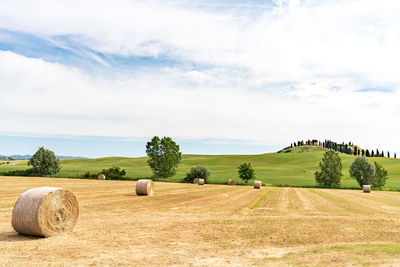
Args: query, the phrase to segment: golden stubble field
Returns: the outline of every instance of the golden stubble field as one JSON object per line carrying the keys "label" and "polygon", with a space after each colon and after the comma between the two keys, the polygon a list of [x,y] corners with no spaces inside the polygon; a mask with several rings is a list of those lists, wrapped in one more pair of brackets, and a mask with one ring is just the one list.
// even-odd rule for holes
{"label": "golden stubble field", "polygon": [[[64,266],[145,265],[164,266],[179,265],[194,266],[305,265],[309,266],[344,265],[400,265],[400,192],[375,192],[366,195],[360,191],[296,188],[264,188],[255,191],[251,186],[196,185],[190,184],[156,183],[154,197],[140,197],[135,194],[135,182],[45,178],[0,177],[0,265],[9,266],[37,265]],[[53,186],[62,187],[76,193],[80,206],[80,218],[73,232],[49,238],[41,238],[22,236],[14,232],[10,223],[13,206],[19,195],[27,189],[42,186]]]}

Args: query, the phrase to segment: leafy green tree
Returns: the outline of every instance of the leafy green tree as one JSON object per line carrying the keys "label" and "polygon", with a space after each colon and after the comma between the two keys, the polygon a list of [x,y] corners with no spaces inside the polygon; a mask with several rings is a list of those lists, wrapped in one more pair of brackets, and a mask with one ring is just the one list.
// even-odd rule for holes
{"label": "leafy green tree", "polygon": [[374,162],[375,168],[375,174],[376,172],[375,180],[373,184],[374,187],[380,188],[384,186],[388,178],[388,172],[380,163]]}
{"label": "leafy green tree", "polygon": [[206,183],[208,178],[211,174],[211,173],[207,167],[203,166],[195,166],[197,167],[192,167],[189,172],[187,172],[185,179],[187,181],[192,182],[194,178],[203,178]]}
{"label": "leafy green tree", "polygon": [[341,176],[343,176],[342,171],[342,165],[341,160],[338,153],[336,153],[332,150],[329,150],[324,153],[322,160],[319,165],[321,170],[316,172],[315,173],[315,179],[318,185],[331,188],[332,187],[339,187],[341,182]]}
{"label": "leafy green tree", "polygon": [[361,187],[364,185],[373,185],[375,178],[376,173],[375,170],[375,166],[364,157],[357,157],[352,164],[349,171],[350,172],[350,176],[355,179]]}
{"label": "leafy green tree", "polygon": [[28,164],[30,166],[32,166],[32,173],[40,175],[49,175],[57,173],[61,170],[60,169],[59,159],[57,159],[53,151],[48,150],[43,147],[40,147],[33,156],[29,159]]}
{"label": "leafy green tree", "polygon": [[176,173],[176,169],[181,160],[181,152],[179,151],[180,147],[169,137],[163,137],[161,140],[158,136],[154,136],[151,141],[146,144],[146,152],[149,158],[148,158],[147,162],[156,177],[166,178],[174,176]]}
{"label": "leafy green tree", "polygon": [[247,183],[249,182],[247,181],[255,178],[255,174],[254,170],[251,166],[251,165],[250,161],[249,163],[244,163],[238,166],[238,171],[239,177]]}

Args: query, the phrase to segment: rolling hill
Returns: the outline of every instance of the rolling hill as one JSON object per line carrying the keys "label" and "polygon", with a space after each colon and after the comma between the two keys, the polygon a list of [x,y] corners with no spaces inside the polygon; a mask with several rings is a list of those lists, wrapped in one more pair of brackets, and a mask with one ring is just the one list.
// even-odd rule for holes
{"label": "rolling hill", "polygon": [[[183,155],[182,161],[178,168],[176,176],[167,180],[180,183],[187,172],[192,166],[201,165],[207,166],[211,172],[210,183],[225,183],[230,179],[236,179],[240,184],[244,184],[238,179],[237,166],[244,162],[250,162],[255,170],[257,180],[261,180],[267,184],[279,186],[285,185],[290,186],[315,186],[314,172],[319,169],[319,163],[325,150],[321,147],[307,146],[302,146],[298,147],[285,149],[278,153],[269,153],[257,155]],[[110,158],[87,159],[75,159],[61,160],[61,171],[55,177],[74,177],[79,178],[86,172],[100,172],[102,169],[114,166],[119,166],[127,171],[127,178],[132,179],[147,178],[152,176],[152,173],[146,162],[146,157],[137,158],[109,157]],[[400,160],[391,158],[379,158],[368,158],[371,162],[376,161],[382,163],[389,173],[389,179],[384,189],[389,190],[400,190]],[[356,181],[350,178],[348,170],[355,157],[354,155],[340,154],[343,166],[342,188],[358,188]],[[27,168],[26,161],[17,161],[16,165],[8,166],[4,165],[0,167],[0,171],[23,169]]]}

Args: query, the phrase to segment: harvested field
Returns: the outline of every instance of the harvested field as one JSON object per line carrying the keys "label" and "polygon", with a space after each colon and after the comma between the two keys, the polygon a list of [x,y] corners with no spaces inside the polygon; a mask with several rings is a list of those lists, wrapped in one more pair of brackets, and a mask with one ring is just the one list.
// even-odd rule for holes
{"label": "harvested field", "polygon": [[[89,265],[93,266],[114,265],[154,265],[231,266],[254,265],[258,266],[295,265],[375,265],[380,264],[395,265],[400,264],[400,193],[373,191],[366,195],[360,190],[335,190],[321,189],[264,187],[255,191],[252,186],[205,185],[201,187],[193,184],[155,183],[155,195],[151,197],[136,196],[134,181],[111,181],[47,178],[0,177],[0,265],[66,265]],[[13,206],[19,195],[28,189],[43,186],[61,187],[72,191],[77,197],[80,208],[80,216],[73,232],[48,238],[29,237],[18,235],[11,226],[11,219]]]}

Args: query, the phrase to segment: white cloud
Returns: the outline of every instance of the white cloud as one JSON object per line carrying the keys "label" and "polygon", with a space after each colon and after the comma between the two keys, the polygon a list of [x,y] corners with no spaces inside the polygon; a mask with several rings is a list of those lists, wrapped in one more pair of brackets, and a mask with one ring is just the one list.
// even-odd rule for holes
{"label": "white cloud", "polygon": [[400,55],[397,51],[400,41],[399,2],[393,0],[379,1],[369,0],[341,1],[276,1],[277,5],[252,12],[239,12],[243,7],[242,3],[236,8],[214,10],[205,7],[201,8],[189,2],[184,4],[168,1],[130,1],[126,0],[106,1],[91,0],[85,1],[42,1],[15,0],[2,2],[0,10],[0,27],[48,36],[67,35],[96,51],[127,56],[136,55],[154,56],[165,55],[181,60],[227,67],[245,67],[258,78],[267,81],[294,81],[312,79],[321,76],[347,77],[360,83],[369,84],[384,84],[388,86],[399,86],[399,80],[396,71],[400,66]]}
{"label": "white cloud", "polygon": [[[16,133],[88,135],[135,137],[169,135],[181,138],[226,138],[281,144],[299,138],[333,138],[388,149],[394,147],[400,151],[399,128],[394,122],[399,111],[400,55],[398,51],[400,40],[399,2],[365,0],[343,1],[275,1],[276,5],[267,8],[243,10],[243,5],[226,9],[213,9],[187,2],[151,1],[34,1],[2,1],[0,8],[0,28],[31,33],[49,38],[59,35],[65,35],[97,52],[126,56],[165,56],[181,62],[207,65],[207,69],[201,70],[178,66],[137,71],[127,74],[120,74],[117,69],[109,68],[110,73],[105,77],[86,73],[82,70],[21,56],[11,52],[0,52],[0,108],[3,130]],[[356,91],[368,87],[391,88],[391,93]],[[107,64],[93,54],[102,64]]]}
{"label": "white cloud", "polygon": [[[79,70],[37,59],[28,58],[9,52],[0,52],[0,82],[7,90],[3,89],[0,104],[0,111],[3,131],[18,133],[26,132],[42,135],[82,135],[136,137],[146,137],[154,135],[167,135],[179,138],[209,138],[253,141],[272,144],[291,142],[293,138],[325,137],[333,136],[342,140],[355,140],[366,143],[387,132],[389,136],[380,142],[380,149],[385,145],[391,148],[393,144],[397,144],[397,126],[393,124],[400,109],[396,102],[400,93],[389,93],[371,92],[359,93],[345,90],[334,92],[318,85],[304,85],[304,89],[282,93],[243,89],[239,87],[212,87],[192,86],[189,91],[186,85],[191,81],[182,81],[182,76],[193,77],[192,73],[183,74],[169,70],[159,73],[138,75],[134,78],[124,77],[119,80],[87,76]],[[317,97],[313,91],[322,92]],[[180,80],[180,87],[175,86]]]}

